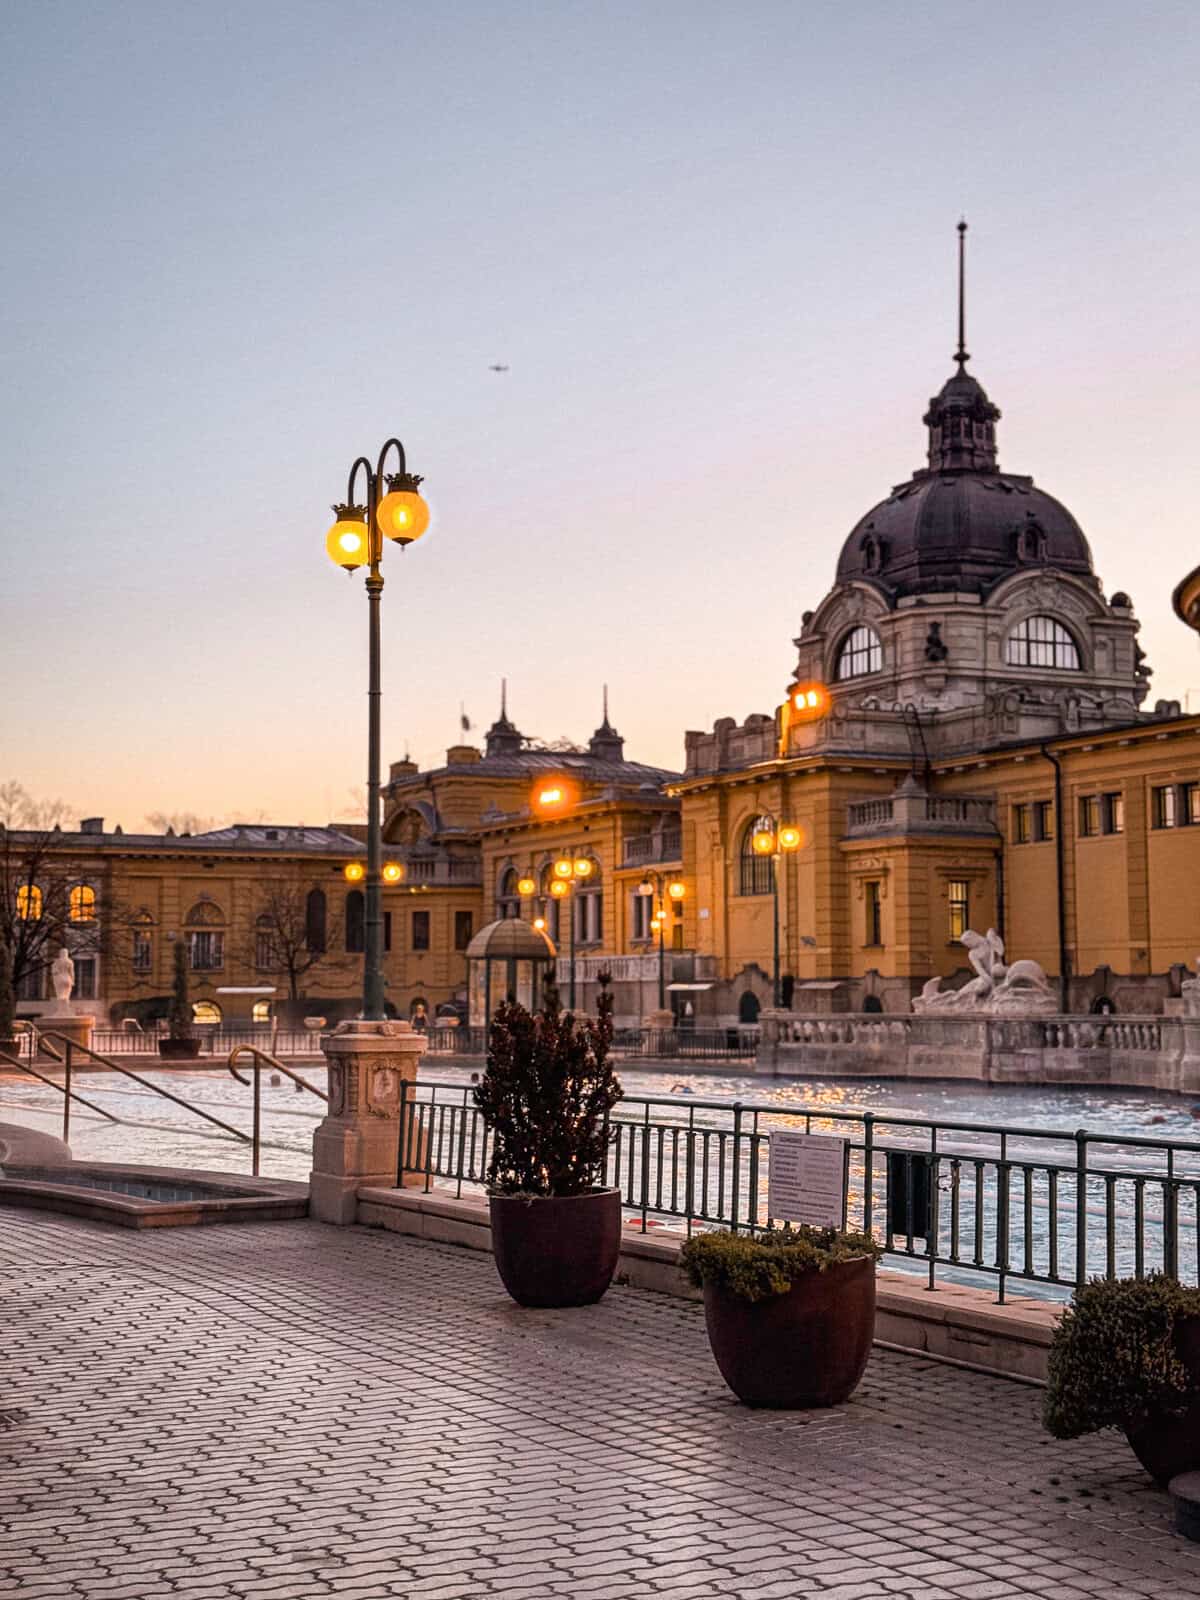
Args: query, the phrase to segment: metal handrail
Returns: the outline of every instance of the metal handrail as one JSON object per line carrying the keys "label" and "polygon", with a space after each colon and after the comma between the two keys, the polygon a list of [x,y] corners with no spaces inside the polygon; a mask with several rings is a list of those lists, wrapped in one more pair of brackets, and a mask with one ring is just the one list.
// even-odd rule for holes
{"label": "metal handrail", "polygon": [[328,1094],[305,1080],[271,1055],[257,1046],[243,1044],[234,1047],[230,1054],[227,1065],[232,1077],[244,1085],[248,1082],[238,1071],[235,1063],[240,1055],[247,1053],[253,1057],[252,1148],[252,1175],[259,1176],[261,1133],[261,1070],[263,1063],[288,1077],[295,1083],[328,1103]]}
{"label": "metal handrail", "polygon": [[70,1088],[71,1078],[69,1059],[66,1068],[65,1082],[61,1084],[37,1071],[34,1067],[8,1052],[0,1049],[0,1060],[18,1068],[64,1095],[62,1140],[69,1144],[70,1120],[70,1101],[75,1100],[110,1121],[117,1123],[120,1119],[76,1093]]}

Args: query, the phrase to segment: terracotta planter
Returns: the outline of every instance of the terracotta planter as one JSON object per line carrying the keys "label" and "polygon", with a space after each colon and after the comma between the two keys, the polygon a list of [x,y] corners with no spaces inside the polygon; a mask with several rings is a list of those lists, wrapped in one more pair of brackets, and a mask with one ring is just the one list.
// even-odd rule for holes
{"label": "terracotta planter", "polygon": [[[1140,1463],[1162,1488],[1175,1476],[1200,1469],[1200,1394],[1190,1401],[1183,1415],[1158,1417],[1137,1430],[1125,1429],[1128,1441]],[[1175,1329],[1175,1349],[1194,1383],[1200,1384],[1200,1318],[1188,1318],[1177,1321]]]}
{"label": "terracotta planter", "polygon": [[848,1398],[860,1381],[870,1353],[875,1317],[875,1262],[867,1256],[805,1273],[785,1294],[758,1301],[745,1300],[707,1283],[704,1288],[705,1315],[711,1348],[724,1380],[742,1403],[757,1407],[804,1409],[836,1405]]}
{"label": "terracotta planter", "polygon": [[158,1046],[160,1057],[167,1059],[194,1059],[199,1056],[201,1048],[201,1039],[170,1039],[160,1039]]}
{"label": "terracotta planter", "polygon": [[494,1260],[505,1287],[514,1300],[527,1307],[569,1307],[595,1303],[605,1294],[615,1272],[620,1248],[622,1218],[620,1192],[615,1188],[605,1188],[570,1197],[490,1196],[489,1203]]}

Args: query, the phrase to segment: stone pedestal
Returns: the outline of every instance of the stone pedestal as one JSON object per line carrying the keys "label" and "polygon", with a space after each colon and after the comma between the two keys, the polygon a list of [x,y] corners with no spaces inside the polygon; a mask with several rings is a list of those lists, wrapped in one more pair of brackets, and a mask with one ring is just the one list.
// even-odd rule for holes
{"label": "stone pedestal", "polygon": [[663,1009],[650,1011],[642,1019],[642,1029],[657,1031],[672,1031],[676,1025],[674,1014],[670,1009]]}
{"label": "stone pedestal", "polygon": [[[61,1039],[68,1039],[76,1045],[89,1046],[95,1019],[91,1015],[67,1009],[58,1014],[52,1007],[37,1018],[37,1029],[56,1035],[45,1047],[39,1047],[36,1059],[45,1062],[61,1061],[64,1050]],[[90,1058],[80,1055],[74,1058],[73,1065],[79,1062],[90,1064]]]}
{"label": "stone pedestal", "polygon": [[397,1184],[401,1107],[401,1083],[415,1084],[419,1060],[428,1042],[405,1021],[356,1021],[342,1022],[322,1045],[328,1062],[329,1102],[327,1115],[314,1134],[310,1195],[310,1216],[339,1226],[355,1223],[359,1187],[393,1187]]}

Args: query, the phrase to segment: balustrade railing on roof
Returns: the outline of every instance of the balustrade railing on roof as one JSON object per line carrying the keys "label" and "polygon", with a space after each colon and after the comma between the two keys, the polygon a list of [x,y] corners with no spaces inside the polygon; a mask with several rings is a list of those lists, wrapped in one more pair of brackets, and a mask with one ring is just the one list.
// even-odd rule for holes
{"label": "balustrade railing on roof", "polygon": [[682,860],[682,841],[680,828],[671,828],[661,832],[627,837],[624,842],[622,865],[626,867],[677,861]]}

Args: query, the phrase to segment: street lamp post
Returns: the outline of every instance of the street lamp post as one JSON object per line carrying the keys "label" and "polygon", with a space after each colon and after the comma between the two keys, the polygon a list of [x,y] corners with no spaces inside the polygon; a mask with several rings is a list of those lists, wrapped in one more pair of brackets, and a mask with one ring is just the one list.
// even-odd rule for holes
{"label": "street lamp post", "polygon": [[569,955],[569,1009],[574,1011],[576,1003],[576,926],[575,904],[573,893],[590,879],[594,869],[593,862],[587,857],[580,856],[572,858],[561,858],[555,861],[550,889],[551,895],[566,907],[570,926]]}
{"label": "street lamp post", "polygon": [[[333,562],[350,573],[365,565],[369,616],[368,649],[368,757],[364,940],[363,1016],[367,1021],[385,1018],[382,937],[381,877],[382,831],[380,808],[380,713],[381,693],[380,605],[384,583],[381,566],[385,536],[403,549],[422,536],[429,524],[429,507],[419,493],[420,476],[408,473],[403,445],[394,437],[384,443],[374,469],[367,457],[356,458],[350,470],[345,502],[333,506],[337,520],[326,536],[326,550]],[[365,475],[366,505],[355,502],[355,488],[360,467]],[[398,471],[385,475],[385,463],[393,448],[398,458]]]}
{"label": "street lamp post", "polygon": [[665,931],[668,920],[668,900],[678,904],[686,895],[685,885],[677,879],[667,881],[664,888],[663,877],[657,873],[648,873],[639,888],[639,893],[658,896],[658,905],[650,920],[650,928],[658,933],[658,1004],[660,1013],[666,1009],[665,992]]}
{"label": "street lamp post", "polygon": [[756,829],[752,839],[752,848],[757,855],[770,857],[773,901],[773,1005],[777,1010],[781,1005],[779,890],[779,866],[783,855],[798,850],[804,842],[802,829],[792,825],[784,825],[777,828],[772,824]]}

